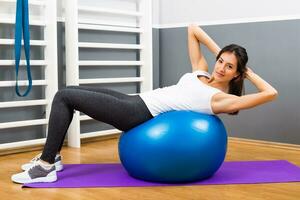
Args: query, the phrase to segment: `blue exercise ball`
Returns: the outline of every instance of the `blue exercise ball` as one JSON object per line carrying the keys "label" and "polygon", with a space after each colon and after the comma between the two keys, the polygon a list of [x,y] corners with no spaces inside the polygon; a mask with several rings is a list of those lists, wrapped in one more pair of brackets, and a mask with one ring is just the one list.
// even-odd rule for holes
{"label": "blue exercise ball", "polygon": [[227,135],[226,130],[221,120],[216,115],[209,115],[191,111],[170,111],[161,114],[139,125],[128,131],[121,134],[119,141],[119,156],[122,164],[128,173],[133,177],[147,181],[171,183],[188,182],[198,181],[210,177],[219,169],[225,158],[227,147]]}

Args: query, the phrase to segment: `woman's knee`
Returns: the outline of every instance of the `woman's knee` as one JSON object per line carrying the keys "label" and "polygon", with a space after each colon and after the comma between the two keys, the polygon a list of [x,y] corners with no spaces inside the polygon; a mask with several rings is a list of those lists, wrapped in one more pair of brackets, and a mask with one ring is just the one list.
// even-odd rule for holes
{"label": "woman's knee", "polygon": [[57,91],[54,97],[53,101],[60,101],[65,100],[69,97],[67,96],[70,96],[72,91],[75,87],[76,86],[68,86],[66,87],[61,89]]}

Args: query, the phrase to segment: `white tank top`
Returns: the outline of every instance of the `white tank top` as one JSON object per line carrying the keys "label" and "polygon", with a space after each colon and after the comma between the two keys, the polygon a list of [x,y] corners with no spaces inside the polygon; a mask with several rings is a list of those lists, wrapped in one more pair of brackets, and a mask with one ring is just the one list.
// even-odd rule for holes
{"label": "white tank top", "polygon": [[210,86],[206,84],[199,80],[197,76],[205,76],[210,78],[210,74],[207,72],[198,70],[191,73],[187,73],[182,76],[176,85],[169,86],[142,93],[139,94],[142,99],[145,103],[152,115],[155,116],[161,113],[173,110],[187,110],[209,114],[214,114],[211,107],[211,99],[213,95],[217,93],[222,91],[216,88]]}

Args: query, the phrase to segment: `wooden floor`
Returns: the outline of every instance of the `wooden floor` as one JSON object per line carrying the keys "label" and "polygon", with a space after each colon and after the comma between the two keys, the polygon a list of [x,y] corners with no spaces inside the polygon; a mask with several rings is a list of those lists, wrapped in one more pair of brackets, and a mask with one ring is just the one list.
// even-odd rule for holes
{"label": "wooden floor", "polygon": [[[20,199],[24,200],[28,199],[32,200],[37,199],[59,199],[63,200],[68,199],[103,199],[107,200],[114,199],[123,199],[129,200],[133,199],[144,200],[150,199],[161,200],[173,199],[171,200],[188,199],[231,200],[237,199],[240,200],[255,200],[259,199],[268,200],[300,200],[300,182],[296,183],[257,184],[229,185],[191,186],[150,187],[106,188],[46,189],[32,189],[28,188],[22,189],[20,185],[12,183],[10,180],[11,175],[20,171],[20,165],[26,162],[39,152],[34,150],[33,152],[13,154],[0,157],[0,199],[11,199],[15,200]],[[229,140],[227,157],[226,161],[285,159],[299,166],[300,166],[300,149],[296,148],[292,149],[251,144],[234,140]],[[104,163],[119,162],[117,150],[117,139],[110,139],[110,140],[91,142],[83,144],[81,149],[69,148],[65,147],[62,153],[64,157],[64,163]]]}

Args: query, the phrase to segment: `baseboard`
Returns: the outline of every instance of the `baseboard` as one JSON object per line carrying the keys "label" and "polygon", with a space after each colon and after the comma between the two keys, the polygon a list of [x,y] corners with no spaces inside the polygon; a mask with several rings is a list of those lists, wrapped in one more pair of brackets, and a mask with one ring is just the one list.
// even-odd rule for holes
{"label": "baseboard", "polygon": [[295,150],[300,151],[300,145],[295,144],[283,143],[269,141],[259,140],[252,139],[240,138],[234,137],[230,137],[228,138],[229,142],[239,143],[242,144],[246,144],[260,146],[274,148],[279,148],[284,149]]}
{"label": "baseboard", "polygon": [[[24,147],[20,147],[12,148],[8,149],[0,150],[0,156],[13,154],[20,153],[28,152],[33,151],[38,151],[43,149],[44,145],[45,144],[36,144],[38,145],[33,145]],[[92,142],[102,141],[106,140],[115,139],[116,139],[121,135],[118,133],[114,134],[113,134],[102,136],[93,137],[87,138],[82,138],[81,140],[81,144]],[[66,146],[67,146],[67,140],[65,140],[63,145]]]}
{"label": "baseboard", "polygon": [[118,139],[120,135],[120,133],[114,133],[116,134],[111,134],[102,136],[98,136],[86,138],[82,138],[81,140],[81,144],[92,142],[94,142],[113,139]]}

